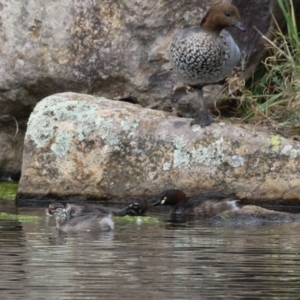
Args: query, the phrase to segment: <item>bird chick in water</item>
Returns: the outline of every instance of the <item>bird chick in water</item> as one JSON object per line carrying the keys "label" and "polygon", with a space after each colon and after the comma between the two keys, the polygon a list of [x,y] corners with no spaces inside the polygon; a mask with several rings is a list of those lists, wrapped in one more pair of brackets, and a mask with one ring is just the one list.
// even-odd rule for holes
{"label": "bird chick in water", "polygon": [[229,27],[236,27],[241,30],[246,31],[240,21],[240,17],[238,9],[232,4],[230,0],[223,0],[222,3],[215,4],[209,10],[201,22],[200,26],[187,26],[179,31],[175,36],[169,50],[169,56],[171,64],[180,79],[186,84],[197,90],[201,106],[201,110],[196,119],[192,121],[191,125],[198,124],[202,127],[210,125],[214,120],[209,113],[203,100],[203,93],[202,88],[207,85],[223,83],[228,75],[239,62],[241,55],[240,50],[230,34],[223,29]]}
{"label": "bird chick in water", "polygon": [[51,203],[46,210],[46,213],[48,216],[52,216],[57,208],[65,208],[68,218],[77,217],[84,214],[94,213],[107,215],[111,214],[114,216],[140,216],[144,215],[148,208],[148,203],[145,201],[135,201],[130,204],[122,209],[110,207],[105,206],[97,204],[72,204],[68,203],[64,206],[63,204],[59,203]]}
{"label": "bird chick in water", "polygon": [[64,232],[97,231],[109,231],[114,229],[114,223],[110,215],[102,215],[94,213],[84,215],[76,217],[70,217],[67,213],[66,209],[60,207],[56,207],[53,214],[56,219],[56,228]]}

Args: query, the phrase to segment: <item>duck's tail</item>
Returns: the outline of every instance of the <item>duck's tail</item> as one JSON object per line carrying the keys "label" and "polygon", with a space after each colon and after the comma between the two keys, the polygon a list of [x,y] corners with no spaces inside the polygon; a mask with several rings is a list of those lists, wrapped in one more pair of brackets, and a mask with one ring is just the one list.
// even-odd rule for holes
{"label": "duck's tail", "polygon": [[114,229],[114,221],[112,219],[112,215],[110,214],[102,218],[101,219],[99,223],[101,227],[102,230],[105,231],[110,231]]}
{"label": "duck's tail", "polygon": [[239,208],[237,204],[238,200],[226,199],[218,201],[213,201],[207,200],[209,201],[203,201],[202,205],[198,208],[194,209],[196,213],[205,217],[211,217],[226,211],[233,210],[238,210]]}

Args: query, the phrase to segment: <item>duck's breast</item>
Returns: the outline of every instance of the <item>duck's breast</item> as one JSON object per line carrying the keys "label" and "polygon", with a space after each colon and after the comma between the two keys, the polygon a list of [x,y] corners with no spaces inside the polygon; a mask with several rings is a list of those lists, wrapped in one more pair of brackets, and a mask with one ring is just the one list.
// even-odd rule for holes
{"label": "duck's breast", "polygon": [[181,29],[175,36],[169,50],[169,56],[172,67],[183,82],[192,85],[203,85],[216,83],[224,79],[228,74],[236,65],[240,58],[240,51],[230,34],[226,31],[222,31],[221,37],[206,31],[197,26],[192,26]]}

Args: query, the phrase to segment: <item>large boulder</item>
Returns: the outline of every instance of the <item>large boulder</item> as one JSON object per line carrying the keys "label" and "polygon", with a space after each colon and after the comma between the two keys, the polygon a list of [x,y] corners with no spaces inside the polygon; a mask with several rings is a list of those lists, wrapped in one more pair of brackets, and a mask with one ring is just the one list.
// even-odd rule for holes
{"label": "large boulder", "polygon": [[[19,122],[19,133],[16,138],[18,142],[12,146],[19,148],[13,158],[9,152],[1,153],[5,156],[0,162],[0,171],[15,171],[10,167],[16,164],[20,170],[20,151],[26,127],[26,122],[36,103],[45,97],[55,93],[67,91],[101,95],[110,99],[127,97],[132,101],[137,101],[143,106],[150,106],[167,111],[179,98],[188,97],[185,92],[172,94],[176,78],[169,68],[167,49],[174,34],[179,28],[187,24],[197,24],[215,0],[198,1],[194,0],[164,1],[125,1],[121,0],[103,1],[52,1],[30,0],[25,1],[3,0],[0,5],[1,14],[0,81],[0,93],[1,115],[9,115]],[[269,36],[273,25],[271,13],[275,11],[278,16],[277,0],[247,0],[235,0],[232,2],[240,8],[242,18],[247,28],[246,35],[233,29],[232,33],[245,54],[246,67],[245,76],[249,77],[264,54],[264,47],[259,33],[254,26],[262,33]],[[215,99],[217,93],[214,89],[206,94],[208,100]],[[12,121],[8,132],[15,132],[15,125]],[[0,148],[6,143],[5,139],[0,138]],[[0,117],[0,132],[3,123]],[[193,95],[188,101],[195,99]]]}
{"label": "large boulder", "polygon": [[249,125],[239,126],[228,123],[216,123],[203,129],[196,125],[190,127],[191,119],[179,118],[165,112],[153,110],[132,104],[113,101],[100,97],[70,93],[64,93],[48,97],[39,102],[30,117],[25,139],[22,172],[18,193],[19,204],[29,199],[58,197],[87,200],[112,199],[127,199],[133,197],[145,198],[154,197],[166,188],[178,188],[184,190],[189,196],[202,192],[218,190],[234,194],[245,202],[290,203],[298,202],[300,193],[299,177],[300,165],[300,142],[291,141],[278,136],[271,136]]}

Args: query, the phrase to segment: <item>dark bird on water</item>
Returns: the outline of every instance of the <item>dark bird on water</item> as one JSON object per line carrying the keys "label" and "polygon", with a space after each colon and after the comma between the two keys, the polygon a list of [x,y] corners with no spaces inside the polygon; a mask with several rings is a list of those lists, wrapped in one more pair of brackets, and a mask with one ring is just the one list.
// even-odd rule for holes
{"label": "dark bird on water", "polygon": [[239,208],[236,203],[238,200],[231,199],[231,197],[223,193],[216,192],[212,192],[200,194],[196,196],[189,198],[181,190],[175,189],[170,189],[162,192],[154,202],[150,203],[150,207],[153,206],[158,206],[162,205],[167,206],[171,206],[171,215],[197,215],[203,217],[211,217],[225,211],[232,210],[238,210]]}

